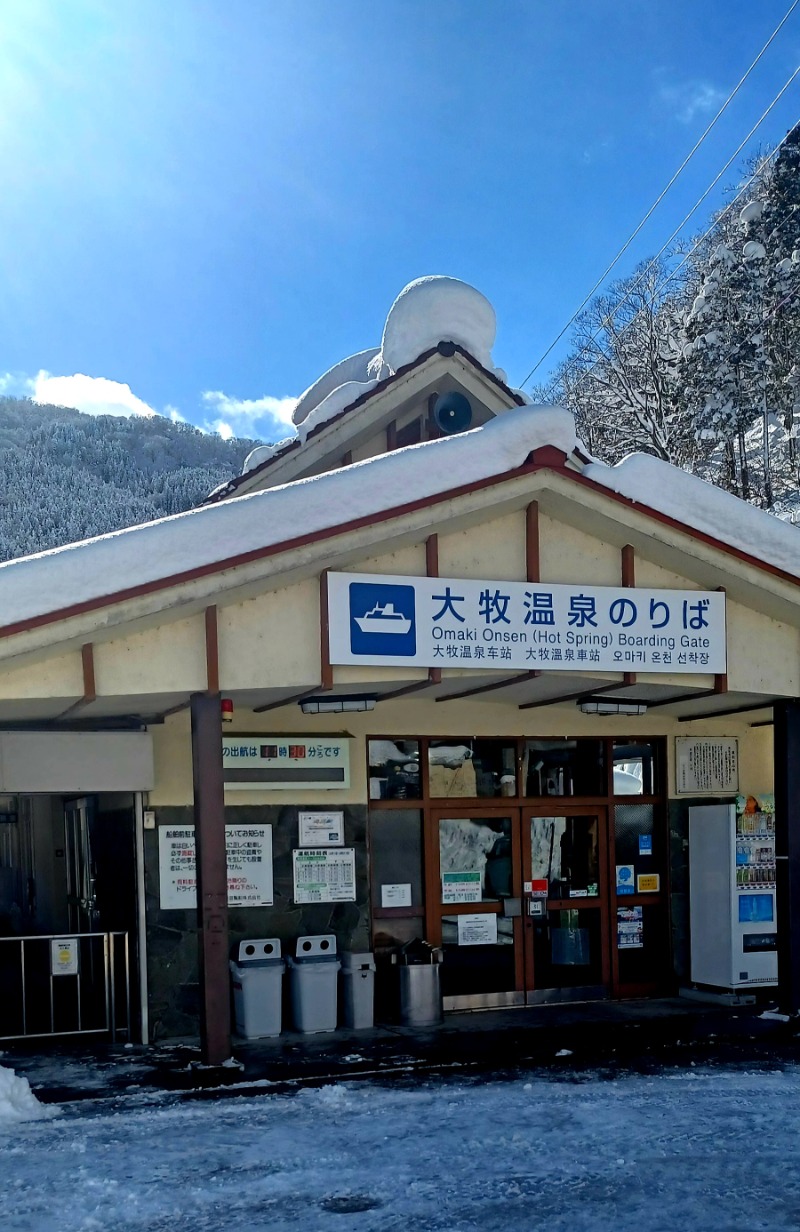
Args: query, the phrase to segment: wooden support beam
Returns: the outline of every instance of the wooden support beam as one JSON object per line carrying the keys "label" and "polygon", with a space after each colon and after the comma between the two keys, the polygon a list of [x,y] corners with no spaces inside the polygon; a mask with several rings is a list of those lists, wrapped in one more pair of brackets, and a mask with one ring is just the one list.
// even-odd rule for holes
{"label": "wooden support beam", "polygon": [[263,713],[297,703],[307,698],[324,691],[322,683],[274,701],[258,706],[252,708],[252,713]]}
{"label": "wooden support beam", "polygon": [[537,501],[533,501],[526,508],[526,529],[525,537],[526,557],[526,576],[528,582],[537,582],[541,581],[540,572],[540,543],[539,520],[539,505]]}
{"label": "wooden support beam", "polygon": [[[633,546],[628,544],[623,547],[621,553],[621,583],[624,588],[635,588],[635,552]],[[623,676],[623,682],[627,686],[636,684],[636,674],[632,672],[625,672]]]}
{"label": "wooden support beam", "polygon": [[432,682],[427,678],[424,680],[413,682],[386,693],[379,694],[376,698],[377,703],[398,698],[410,694],[422,691],[430,687]]}
{"label": "wooden support beam", "polygon": [[456,700],[497,690],[527,681],[539,676],[543,673],[537,669],[511,675],[500,681],[495,681],[472,687],[456,693],[438,697],[434,700],[438,703]]}
{"label": "wooden support beam", "polygon": [[518,709],[523,710],[546,707],[564,702],[575,701],[585,697],[590,697],[618,690],[624,686],[624,679],[611,684],[601,685],[596,687],[586,688],[578,691],[525,703],[519,705]]}
{"label": "wooden support beam", "polygon": [[[436,533],[426,539],[426,573],[428,577],[439,577],[438,537]],[[435,685],[441,683],[442,675],[441,668],[431,666],[428,670],[428,684]]]}
{"label": "wooden support beam", "polygon": [[93,642],[82,644],[81,652],[82,687],[83,691],[82,697],[77,701],[73,703],[58,716],[58,721],[70,717],[96,700],[96,691],[95,668],[93,649]]}
{"label": "wooden support beam", "polygon": [[321,689],[325,691],[330,690],[333,686],[333,671],[330,660],[329,641],[329,610],[327,580],[328,576],[328,570],[323,570],[320,575],[319,584],[320,636]]}
{"label": "wooden support beam", "polygon": [[198,926],[198,956],[201,998],[201,1038],[203,1063],[212,1066],[220,1066],[230,1058],[230,999],[228,961],[227,859],[226,854],[222,752],[221,699],[219,693],[194,693],[190,699],[194,816],[196,852]]}
{"label": "wooden support beam", "polygon": [[209,693],[220,693],[219,666],[218,631],[217,608],[215,604],[205,608],[205,646],[207,689]]}

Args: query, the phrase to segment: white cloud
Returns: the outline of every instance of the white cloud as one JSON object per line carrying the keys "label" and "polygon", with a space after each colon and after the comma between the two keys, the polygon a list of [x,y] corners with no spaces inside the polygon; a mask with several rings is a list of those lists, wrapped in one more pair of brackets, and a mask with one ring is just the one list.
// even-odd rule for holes
{"label": "white cloud", "polygon": [[278,397],[267,395],[257,399],[239,399],[218,391],[207,390],[202,393],[202,401],[216,417],[206,425],[209,430],[219,432],[226,440],[233,436],[256,435],[274,438],[277,431],[288,425],[293,427],[291,417],[298,398],[286,396]]}
{"label": "white cloud", "polygon": [[708,81],[694,80],[681,83],[672,83],[662,82],[659,89],[659,99],[667,105],[681,123],[689,124],[697,117],[708,116],[719,109],[727,96],[725,91],[718,88]]}
{"label": "white cloud", "polygon": [[158,413],[134,394],[128,384],[101,377],[94,377],[77,373],[70,376],[55,376],[41,369],[33,381],[33,400],[40,404],[52,404],[73,408],[88,414],[120,416],[142,415],[152,417]]}
{"label": "white cloud", "polygon": [[230,424],[220,419],[211,422],[207,426],[208,430],[218,434],[224,440],[230,440],[234,438],[235,434],[234,430]]}

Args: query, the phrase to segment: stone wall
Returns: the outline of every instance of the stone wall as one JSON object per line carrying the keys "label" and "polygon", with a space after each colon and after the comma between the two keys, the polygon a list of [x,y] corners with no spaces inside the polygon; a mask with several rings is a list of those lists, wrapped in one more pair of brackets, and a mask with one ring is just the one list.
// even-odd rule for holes
{"label": "stone wall", "polygon": [[[300,935],[335,933],[339,952],[370,950],[366,830],[366,806],[345,805],[345,846],[356,848],[356,903],[294,905],[293,898],[292,852],[298,845],[298,812],[307,806],[295,805],[226,807],[226,822],[238,824],[272,824],[274,899],[273,907],[230,909],[229,920],[231,947],[247,938],[280,937],[284,955],[294,953],[294,940]],[[149,1006],[152,1038],[196,1036],[199,1032],[199,994],[197,946],[197,915],[195,910],[161,910],[159,898],[158,831],[145,831],[146,901]],[[157,826],[193,825],[193,809],[189,806],[157,809]]]}

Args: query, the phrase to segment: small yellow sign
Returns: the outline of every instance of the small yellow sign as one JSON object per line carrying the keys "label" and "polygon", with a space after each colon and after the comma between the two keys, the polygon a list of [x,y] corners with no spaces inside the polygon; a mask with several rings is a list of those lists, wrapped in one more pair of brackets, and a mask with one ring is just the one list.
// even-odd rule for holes
{"label": "small yellow sign", "polygon": [[660,874],[641,874],[637,876],[637,890],[640,893],[657,892],[660,890]]}

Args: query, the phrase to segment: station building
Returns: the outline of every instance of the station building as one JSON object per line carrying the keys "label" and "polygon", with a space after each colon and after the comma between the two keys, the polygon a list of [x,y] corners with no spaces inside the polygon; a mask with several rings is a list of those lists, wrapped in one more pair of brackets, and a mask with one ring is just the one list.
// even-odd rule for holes
{"label": "station building", "polygon": [[312,385],[296,406],[294,436],[250,455],[244,472],[196,511],[0,565],[0,1039],[113,1029],[143,1041],[202,1033],[207,1060],[229,1055],[229,947],[244,937],[278,937],[289,954],[298,935],[334,933],[339,949],[376,954],[378,1014],[389,1002],[391,952],[417,938],[441,949],[445,1010],[662,994],[691,983],[689,808],[741,800],[771,815],[777,859],[758,875],[777,887],[777,916],[759,926],[760,946],[777,951],[780,1001],[793,1012],[800,1002],[800,542],[795,528],[651,456],[633,455],[611,467],[588,456],[565,409],[532,406],[493,365],[494,311],[481,294],[452,278],[411,283],[390,309],[380,347],[352,356]]}

